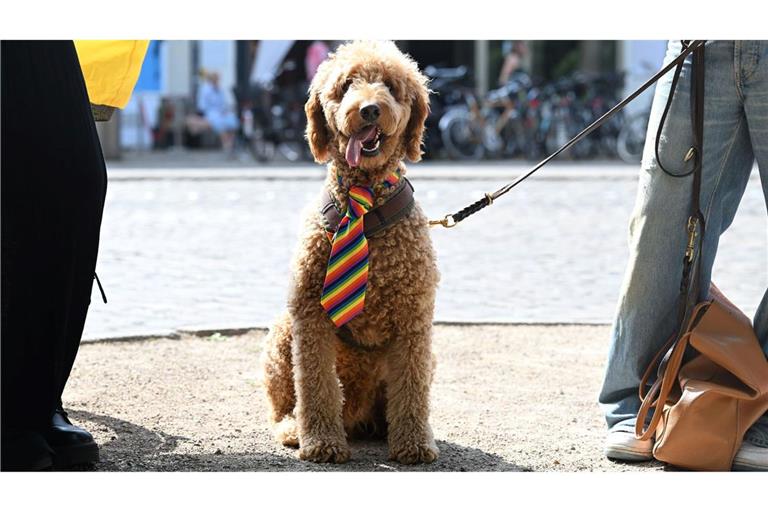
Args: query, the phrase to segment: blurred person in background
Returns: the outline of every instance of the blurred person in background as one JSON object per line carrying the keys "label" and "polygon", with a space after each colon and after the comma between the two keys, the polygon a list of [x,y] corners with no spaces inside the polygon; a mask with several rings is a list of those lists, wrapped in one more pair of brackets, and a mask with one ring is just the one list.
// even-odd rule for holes
{"label": "blurred person in background", "polygon": [[528,49],[527,44],[523,41],[504,41],[502,44],[502,52],[504,58],[498,79],[499,86],[505,86],[515,74],[522,71],[523,61],[528,53]]}
{"label": "blurred person in background", "polygon": [[229,157],[233,156],[235,134],[239,124],[236,114],[228,102],[226,97],[219,84],[220,78],[218,72],[210,72],[207,76],[198,93],[197,104],[198,109],[202,114],[209,127],[219,136],[222,147]]}
{"label": "blurred person in background", "polygon": [[310,83],[316,73],[319,66],[328,56],[330,52],[330,46],[324,41],[314,41],[307,49],[305,59],[306,81]]}
{"label": "blurred person in background", "polygon": [[152,128],[153,140],[153,149],[166,149],[175,145],[174,122],[176,115],[176,110],[172,101],[168,98],[162,98],[158,107],[157,114],[157,120],[156,125]]}

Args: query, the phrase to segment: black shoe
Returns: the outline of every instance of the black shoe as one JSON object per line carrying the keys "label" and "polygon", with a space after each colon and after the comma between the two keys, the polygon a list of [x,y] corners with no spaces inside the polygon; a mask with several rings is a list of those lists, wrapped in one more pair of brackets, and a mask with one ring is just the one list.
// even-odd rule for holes
{"label": "black shoe", "polygon": [[43,436],[36,432],[31,431],[7,430],[2,433],[2,450],[0,468],[4,471],[40,471],[52,469],[54,452],[46,441]]}
{"label": "black shoe", "polygon": [[53,415],[51,427],[43,434],[54,453],[53,460],[55,469],[67,469],[91,466],[99,461],[99,449],[91,434],[85,430],[72,424],[63,408],[57,408]]}

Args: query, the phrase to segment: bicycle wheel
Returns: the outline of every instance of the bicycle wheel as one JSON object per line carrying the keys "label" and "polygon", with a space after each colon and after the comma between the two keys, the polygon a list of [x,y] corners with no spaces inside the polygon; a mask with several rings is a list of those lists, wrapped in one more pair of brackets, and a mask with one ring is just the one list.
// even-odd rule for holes
{"label": "bicycle wheel", "polygon": [[453,159],[464,160],[478,160],[484,157],[485,150],[481,130],[474,124],[468,111],[463,109],[451,109],[441,119],[439,123],[442,141],[449,157]]}
{"label": "bicycle wheel", "polygon": [[[547,153],[552,154],[565,144],[571,138],[570,133],[571,132],[568,121],[564,115],[561,112],[560,114],[556,114],[549,127],[544,140],[544,146]],[[567,158],[575,158],[572,149],[562,154]]]}
{"label": "bicycle wheel", "polygon": [[526,141],[526,135],[524,126],[520,119],[511,119],[504,126],[501,133],[501,137],[503,141],[502,156],[506,158],[511,158],[519,156],[523,154]]}
{"label": "bicycle wheel", "polygon": [[629,164],[637,164],[641,161],[644,148],[649,116],[648,112],[641,112],[632,116],[626,121],[618,135],[616,143],[616,149],[617,153],[622,160]]}
{"label": "bicycle wheel", "polygon": [[496,132],[497,115],[496,117],[490,117],[486,118],[486,122],[482,130],[482,136],[483,144],[487,156],[491,158],[496,158],[500,156],[505,145],[504,141],[500,133]]}
{"label": "bicycle wheel", "polygon": [[[597,157],[598,147],[598,142],[592,137],[587,136],[583,139],[574,145],[571,150],[575,159],[587,159]],[[592,122],[591,111],[583,108],[569,118],[570,122],[569,129],[569,140],[576,135]]]}
{"label": "bicycle wheel", "polygon": [[250,137],[247,141],[247,146],[253,158],[258,162],[263,163],[271,160],[274,156],[275,150],[274,145],[267,141],[264,136],[263,130],[259,129],[255,129]]}

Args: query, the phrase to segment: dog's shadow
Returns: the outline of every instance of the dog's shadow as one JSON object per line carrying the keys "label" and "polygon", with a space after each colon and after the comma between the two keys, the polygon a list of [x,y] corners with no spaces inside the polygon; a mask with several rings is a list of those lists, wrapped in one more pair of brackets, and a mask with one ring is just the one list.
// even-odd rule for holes
{"label": "dog's shadow", "polygon": [[[351,441],[352,460],[345,464],[317,464],[301,461],[296,456],[295,450],[274,446],[274,450],[242,453],[223,452],[219,450],[212,452],[200,443],[185,437],[172,435],[113,417],[80,410],[70,410],[70,416],[77,422],[87,422],[98,430],[110,432],[108,441],[100,440],[100,461],[94,468],[98,471],[251,471],[255,472],[288,471],[425,471],[463,472],[467,471],[486,472],[531,471],[531,469],[513,464],[496,455],[478,449],[438,440],[437,444],[441,451],[440,458],[434,463],[409,466],[387,461],[387,444],[379,441]],[[184,450],[177,450],[182,442]]]}

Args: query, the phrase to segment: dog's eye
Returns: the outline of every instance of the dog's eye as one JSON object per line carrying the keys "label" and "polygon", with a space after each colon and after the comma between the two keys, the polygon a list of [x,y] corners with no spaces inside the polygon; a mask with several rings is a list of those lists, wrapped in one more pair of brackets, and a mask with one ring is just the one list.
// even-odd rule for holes
{"label": "dog's eye", "polygon": [[341,91],[341,95],[345,94],[351,85],[353,81],[352,78],[348,78],[344,83],[342,86]]}
{"label": "dog's eye", "polygon": [[394,83],[395,82],[393,82],[389,80],[384,80],[384,85],[388,88],[390,92],[393,96],[397,96],[398,95],[398,91]]}

